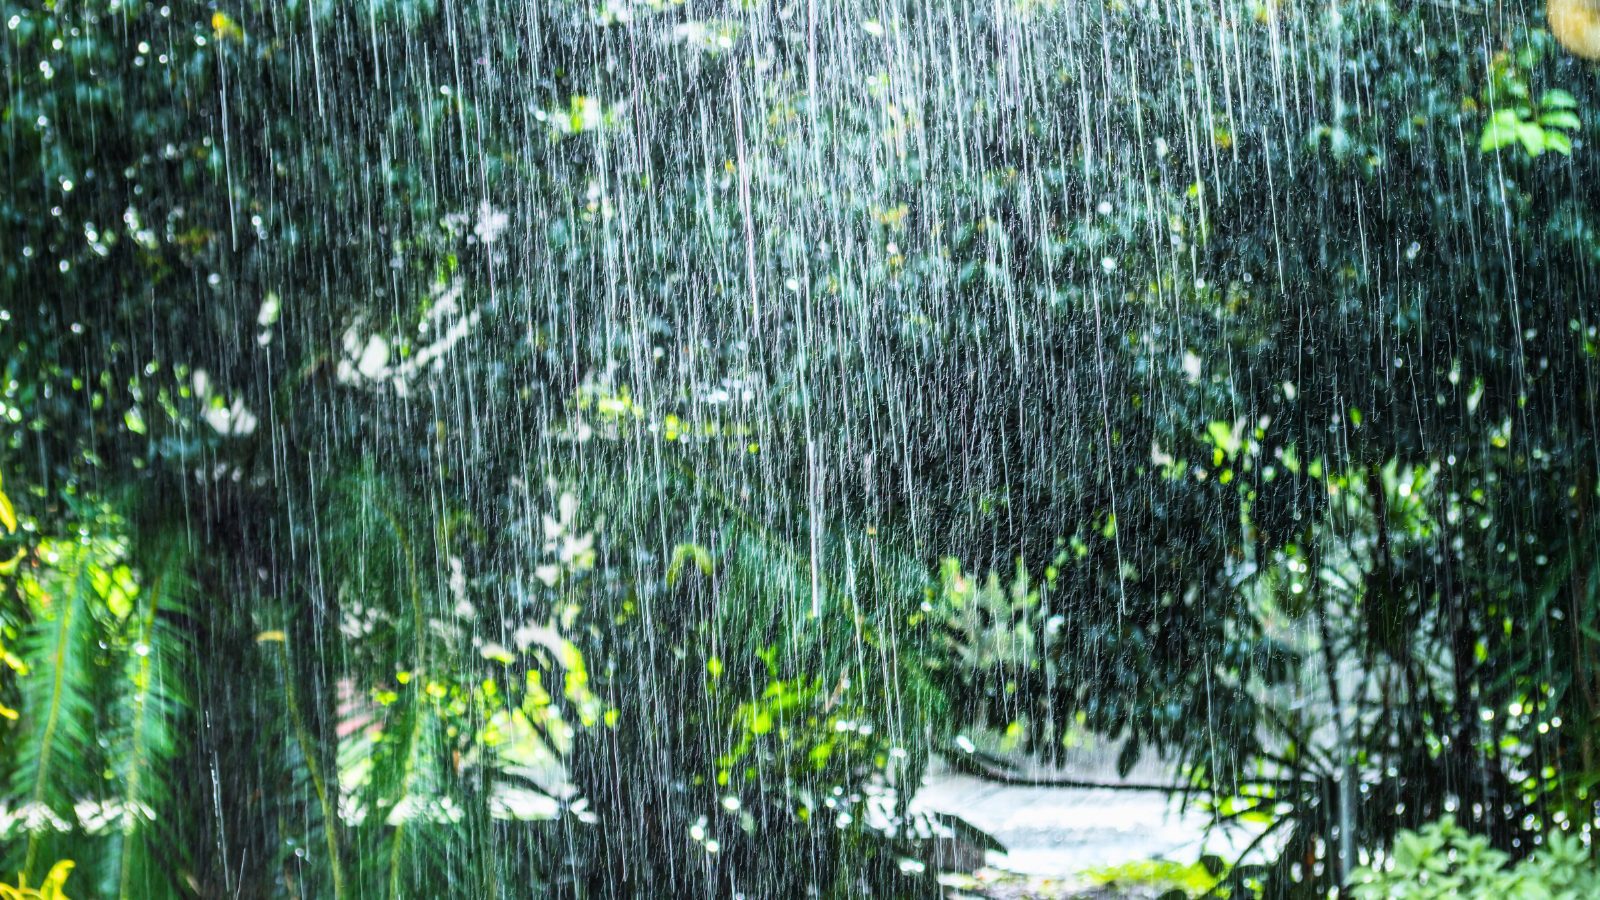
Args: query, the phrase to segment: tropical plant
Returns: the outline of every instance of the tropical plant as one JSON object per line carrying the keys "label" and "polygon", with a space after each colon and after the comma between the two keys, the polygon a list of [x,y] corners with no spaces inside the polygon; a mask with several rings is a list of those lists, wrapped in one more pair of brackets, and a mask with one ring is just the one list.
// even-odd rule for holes
{"label": "tropical plant", "polygon": [[69,860],[62,860],[54,864],[45,876],[38,888],[28,888],[26,878],[21,878],[15,886],[0,882],[0,900],[69,900],[64,891],[64,884],[75,864]]}
{"label": "tropical plant", "polygon": [[10,850],[3,865],[28,877],[47,878],[46,866],[71,853],[106,896],[162,896],[183,893],[188,850],[168,824],[178,817],[180,795],[170,782],[187,723],[188,639],[178,624],[189,615],[190,590],[179,555],[172,546],[150,548],[136,569],[116,518],[101,510],[93,520],[107,532],[70,539],[35,539],[14,566],[0,610],[0,624],[16,638],[7,653],[15,699],[8,704],[6,775],[8,815],[0,829]]}
{"label": "tropical plant", "polygon": [[520,894],[532,888],[607,897],[657,884],[692,893],[936,891],[920,840],[938,827],[908,809],[929,755],[972,726],[1004,728],[1020,749],[1054,761],[1081,728],[1121,743],[1123,769],[1154,752],[1220,824],[1252,819],[1277,853],[1230,868],[1228,882],[1281,894],[1326,892],[1358,858],[1451,807],[1502,851],[1524,853],[1554,827],[1589,828],[1600,764],[1595,495],[1595,162],[1585,153],[1596,90],[1539,28],[1468,3],[985,4],[439,3],[5,4],[5,191],[0,191],[0,560],[0,763],[6,869],[33,883],[66,858],[105,896]]}
{"label": "tropical plant", "polygon": [[1391,852],[1379,863],[1353,871],[1350,892],[1353,897],[1389,900],[1421,900],[1425,898],[1483,898],[1539,898],[1543,900],[1577,900],[1595,895],[1600,889],[1600,874],[1582,843],[1565,831],[1553,830],[1542,844],[1515,864],[1509,855],[1492,847],[1486,838],[1464,830],[1448,815],[1417,829],[1398,832]]}

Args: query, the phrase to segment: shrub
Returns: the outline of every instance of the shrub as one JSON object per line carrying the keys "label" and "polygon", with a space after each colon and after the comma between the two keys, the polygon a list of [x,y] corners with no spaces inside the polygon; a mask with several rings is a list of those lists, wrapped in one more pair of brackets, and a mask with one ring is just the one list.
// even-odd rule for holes
{"label": "shrub", "polygon": [[1550,832],[1539,850],[1514,865],[1507,854],[1491,846],[1486,837],[1466,831],[1448,816],[1418,830],[1398,832],[1393,848],[1381,866],[1362,867],[1353,872],[1351,895],[1357,898],[1420,900],[1424,898],[1494,898],[1498,900],[1574,900],[1600,896],[1600,871],[1591,864],[1585,847],[1577,838],[1562,832]]}

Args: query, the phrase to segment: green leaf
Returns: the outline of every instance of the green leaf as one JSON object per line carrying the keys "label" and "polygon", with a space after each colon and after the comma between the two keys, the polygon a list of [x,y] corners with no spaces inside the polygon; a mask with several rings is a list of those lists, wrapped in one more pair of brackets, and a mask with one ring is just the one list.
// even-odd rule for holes
{"label": "green leaf", "polygon": [[1573,113],[1563,109],[1544,113],[1539,119],[1539,124],[1546,128],[1556,128],[1568,130],[1577,130],[1581,128],[1581,120]]}
{"label": "green leaf", "polygon": [[0,476],[0,525],[4,525],[8,532],[14,533],[17,528],[17,521],[14,506],[3,490],[3,476]]}
{"label": "green leaf", "polygon": [[1480,138],[1480,152],[1493,152],[1513,143],[1518,139],[1521,121],[1513,110],[1499,110],[1486,125]]}
{"label": "green leaf", "polygon": [[181,750],[182,716],[189,702],[181,687],[187,682],[182,665],[188,654],[181,633],[169,625],[168,615],[185,612],[180,600],[189,591],[182,563],[181,543],[173,542],[146,571],[148,582],[137,592],[135,609],[129,614],[122,702],[118,704],[118,720],[112,734],[116,757],[116,769],[122,788],[122,823],[117,860],[118,898],[148,897],[181,893],[171,889],[175,871],[172,863],[184,849],[172,846],[170,829],[160,828],[160,823],[171,820],[174,793],[167,779],[172,763]]}
{"label": "green leaf", "polygon": [[1544,129],[1533,123],[1519,123],[1517,130],[1517,136],[1528,154],[1535,157],[1541,155],[1546,149]]}
{"label": "green leaf", "polygon": [[1540,99],[1540,105],[1547,108],[1568,109],[1575,109],[1578,105],[1577,100],[1567,91],[1560,89],[1552,89],[1545,92]]}
{"label": "green leaf", "polygon": [[711,555],[707,549],[695,543],[683,543],[675,546],[666,574],[666,580],[669,587],[674,585],[682,574],[685,564],[692,561],[701,574],[709,577],[714,569]]}
{"label": "green leaf", "polygon": [[1226,456],[1230,458],[1234,457],[1242,447],[1242,429],[1230,423],[1222,421],[1210,421],[1207,426],[1208,436],[1215,447],[1223,451]]}
{"label": "green leaf", "polygon": [[124,425],[129,431],[139,435],[143,435],[147,433],[147,427],[141,412],[137,406],[128,409],[124,415]]}
{"label": "green leaf", "polygon": [[[23,714],[10,786],[12,796],[25,797],[28,804],[51,811],[57,819],[70,824],[78,823],[77,798],[90,795],[99,773],[92,762],[95,708],[91,693],[95,681],[92,660],[96,636],[90,604],[96,596],[91,574],[95,569],[87,549],[77,548],[65,554],[45,585],[28,578],[26,587],[41,615],[21,641],[21,654],[32,674],[21,680]],[[42,861],[40,847],[54,826],[43,821],[28,831],[22,872],[29,875]]]}

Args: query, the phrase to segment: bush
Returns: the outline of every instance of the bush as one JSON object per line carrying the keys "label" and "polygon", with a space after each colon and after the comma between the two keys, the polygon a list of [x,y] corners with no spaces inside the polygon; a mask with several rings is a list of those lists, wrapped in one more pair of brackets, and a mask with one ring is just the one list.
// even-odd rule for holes
{"label": "bush", "polygon": [[1495,898],[1499,900],[1573,900],[1600,896],[1600,871],[1592,865],[1580,840],[1563,832],[1551,832],[1537,851],[1514,865],[1507,854],[1491,846],[1487,838],[1466,831],[1448,816],[1417,831],[1401,831],[1382,866],[1358,868],[1352,875],[1352,895],[1357,898],[1402,898],[1406,900],[1425,898]]}

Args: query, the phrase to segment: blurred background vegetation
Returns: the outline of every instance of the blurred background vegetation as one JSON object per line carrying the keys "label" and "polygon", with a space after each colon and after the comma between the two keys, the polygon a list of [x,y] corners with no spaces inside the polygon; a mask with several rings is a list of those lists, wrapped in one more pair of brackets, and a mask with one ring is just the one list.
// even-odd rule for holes
{"label": "blurred background vegetation", "polygon": [[1176,891],[1319,897],[1345,881],[1382,894],[1411,870],[1469,859],[1496,897],[1510,878],[1584,891],[1600,782],[1599,249],[1594,72],[1554,44],[1538,5],[1470,0],[808,3],[330,0],[222,3],[0,2],[0,362],[0,864],[6,895],[119,897],[937,896],[940,835],[984,843],[972,827],[909,806],[932,760],[1004,779],[1008,760],[979,752],[967,734],[999,733],[1016,754],[1059,762],[1076,734],[1120,747],[1119,768],[1159,757],[1181,802],[1261,835],[1254,853],[1173,876]]}

